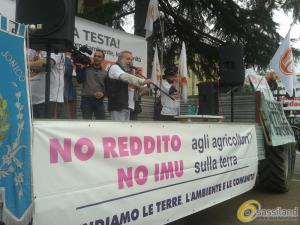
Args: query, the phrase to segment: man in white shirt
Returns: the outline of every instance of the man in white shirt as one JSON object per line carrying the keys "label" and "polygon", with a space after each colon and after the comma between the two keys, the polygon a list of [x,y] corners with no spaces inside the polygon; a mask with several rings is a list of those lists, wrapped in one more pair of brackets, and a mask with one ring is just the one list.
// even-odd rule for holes
{"label": "man in white shirt", "polygon": [[134,89],[128,85],[134,85],[140,87],[146,84],[151,84],[151,79],[145,79],[137,77],[131,74],[133,57],[132,53],[129,51],[123,51],[119,54],[117,63],[112,65],[109,70],[106,85],[107,94],[108,98],[108,111],[110,111],[112,120],[121,121],[129,121],[130,117],[130,109],[134,110]]}
{"label": "man in white shirt", "polygon": [[167,93],[175,99],[176,100],[173,100],[161,91],[161,103],[162,105],[161,116],[160,120],[165,121],[175,121],[174,116],[176,116],[179,114],[180,102],[178,92],[178,88],[176,84],[178,71],[177,67],[170,67],[165,70],[165,74],[162,81],[161,88],[163,91]]}
{"label": "man in white shirt", "polygon": [[[33,108],[33,114],[34,118],[46,118],[45,111],[45,85],[46,73],[45,69],[46,63],[46,52],[37,52],[33,50],[28,50],[30,51],[29,55],[30,75],[30,81],[31,93]],[[49,111],[50,118],[62,118],[62,110],[64,99],[64,53],[51,53],[51,59],[50,88],[50,94],[49,98],[50,104],[50,113]]]}

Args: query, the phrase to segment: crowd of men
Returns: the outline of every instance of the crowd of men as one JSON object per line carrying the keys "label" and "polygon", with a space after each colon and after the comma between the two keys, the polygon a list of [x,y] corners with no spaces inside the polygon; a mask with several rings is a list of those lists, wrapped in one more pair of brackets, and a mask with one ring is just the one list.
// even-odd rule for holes
{"label": "crowd of men", "polygon": [[[117,62],[113,64],[106,70],[102,67],[102,63],[105,58],[105,53],[101,50],[97,49],[94,54],[90,65],[75,64],[77,82],[81,85],[81,103],[80,107],[83,119],[90,120],[94,119],[99,120],[104,120],[106,108],[110,114],[111,119],[117,121],[123,121],[136,120],[138,115],[141,111],[140,101],[142,96],[149,94],[150,89],[153,88],[151,80],[144,77],[138,68],[133,67],[133,54],[129,51],[122,51],[118,56]],[[33,50],[29,50],[30,82],[33,113],[33,118],[54,118],[58,119],[65,118],[66,112],[68,112],[68,118],[75,118],[72,105],[74,98],[72,83],[73,69],[70,54],[56,53],[51,53],[50,60],[50,83],[49,112],[46,112],[45,90],[46,64],[46,53]],[[162,107],[160,111],[160,120],[174,120],[174,116],[178,115],[179,111],[179,101],[169,96],[178,96],[178,86],[176,86],[177,72],[177,67],[170,67],[165,70],[165,74],[160,86],[161,90],[160,103]],[[108,98],[107,108],[104,104],[104,97]]]}

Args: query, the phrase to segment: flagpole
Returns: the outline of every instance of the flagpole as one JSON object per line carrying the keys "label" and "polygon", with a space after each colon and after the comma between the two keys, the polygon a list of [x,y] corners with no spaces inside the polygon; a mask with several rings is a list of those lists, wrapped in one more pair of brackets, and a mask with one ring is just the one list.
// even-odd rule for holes
{"label": "flagpole", "polygon": [[[162,38],[161,45],[161,51],[160,70],[162,74],[163,65],[164,61],[163,62],[164,46],[164,22],[162,21],[160,15],[159,17],[160,29]],[[162,80],[161,76],[160,75],[160,79],[159,83],[161,87]]]}
{"label": "flagpole", "polygon": [[[180,100],[182,92],[180,84],[180,65],[181,67],[180,62],[180,58],[182,49],[181,49],[178,60],[179,64],[178,63],[177,78],[177,85],[176,85],[178,89],[178,97]],[[181,105],[179,102],[179,109],[178,111],[180,117],[181,114],[181,110],[180,105]]]}
{"label": "flagpole", "polygon": [[288,31],[289,33],[296,22],[294,20],[290,25],[289,31]]}

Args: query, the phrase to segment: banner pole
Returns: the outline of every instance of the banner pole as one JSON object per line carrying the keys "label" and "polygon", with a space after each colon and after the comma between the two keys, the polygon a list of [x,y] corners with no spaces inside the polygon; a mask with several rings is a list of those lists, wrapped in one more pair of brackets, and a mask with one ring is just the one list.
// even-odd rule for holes
{"label": "banner pole", "polygon": [[50,118],[50,85],[51,67],[51,61],[50,63],[51,55],[51,46],[48,45],[46,48],[47,53],[46,66],[46,72],[45,94],[45,113],[44,111],[45,118]]}
{"label": "banner pole", "polygon": [[[164,46],[164,21],[161,20],[161,17],[159,17],[160,29],[162,38],[161,45],[161,57],[160,70],[162,73],[163,66],[164,60],[163,62]],[[160,76],[160,80],[159,82],[161,87],[162,80],[162,76]]]}

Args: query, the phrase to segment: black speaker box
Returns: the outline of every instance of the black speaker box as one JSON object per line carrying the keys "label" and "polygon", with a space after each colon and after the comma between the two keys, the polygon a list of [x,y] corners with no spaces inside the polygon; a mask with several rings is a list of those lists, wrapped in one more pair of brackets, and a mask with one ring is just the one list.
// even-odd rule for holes
{"label": "black speaker box", "polygon": [[38,27],[35,29],[29,29],[29,42],[30,48],[41,50],[46,50],[47,45],[51,47],[52,51],[65,51],[69,49],[73,46],[74,42],[75,13],[75,0],[17,0],[16,5],[16,21],[22,23],[30,25],[35,25]]}
{"label": "black speaker box", "polygon": [[218,113],[218,98],[216,85],[213,83],[207,82],[205,83],[200,83],[196,86],[198,86],[199,102],[198,115],[217,115]]}
{"label": "black speaker box", "polygon": [[231,45],[227,45],[221,46],[219,49],[220,63],[220,82],[221,86],[236,86],[243,85],[245,77],[245,72],[243,56],[244,56],[243,49],[242,45],[236,44],[229,44]]}

